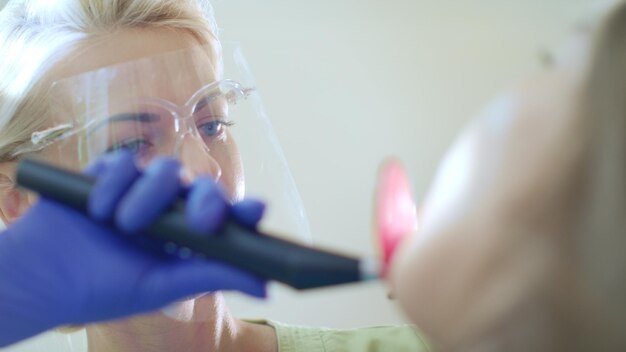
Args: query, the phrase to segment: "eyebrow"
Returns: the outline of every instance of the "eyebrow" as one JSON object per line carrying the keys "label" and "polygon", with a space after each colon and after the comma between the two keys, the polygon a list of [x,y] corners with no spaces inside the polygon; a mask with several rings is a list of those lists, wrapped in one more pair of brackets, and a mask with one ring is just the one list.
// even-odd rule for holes
{"label": "eyebrow", "polygon": [[193,113],[196,113],[206,106],[211,103],[211,101],[215,99],[215,95],[209,95],[202,97],[195,106],[193,110]]}
{"label": "eyebrow", "polygon": [[135,113],[122,113],[111,116],[101,121],[91,128],[87,135],[89,135],[106,125],[117,122],[133,121],[137,122],[146,123],[150,123],[160,121],[161,118],[158,114],[145,112],[137,112]]}
{"label": "eyebrow", "polygon": [[194,108],[192,113],[194,114],[198,112],[205,107],[213,103],[216,103],[215,108],[211,109],[219,112],[217,113],[222,113],[225,107],[229,105],[229,104],[226,98],[223,94],[215,94],[214,92],[208,94],[199,100]]}

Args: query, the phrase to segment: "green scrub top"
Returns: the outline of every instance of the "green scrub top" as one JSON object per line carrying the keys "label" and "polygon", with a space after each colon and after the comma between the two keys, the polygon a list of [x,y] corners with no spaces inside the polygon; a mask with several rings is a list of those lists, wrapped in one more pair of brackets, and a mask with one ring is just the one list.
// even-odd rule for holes
{"label": "green scrub top", "polygon": [[378,326],[362,328],[339,330],[324,328],[315,328],[289,325],[273,321],[263,320],[259,320],[250,322],[272,326],[275,330],[278,338],[279,352],[357,352],[361,351],[366,352],[418,352],[433,351],[419,334],[415,327],[410,325],[388,326]]}

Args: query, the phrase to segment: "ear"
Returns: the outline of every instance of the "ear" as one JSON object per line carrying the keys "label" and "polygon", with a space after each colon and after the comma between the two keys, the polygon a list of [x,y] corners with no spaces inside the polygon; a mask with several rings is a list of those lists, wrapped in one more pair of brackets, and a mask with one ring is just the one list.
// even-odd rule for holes
{"label": "ear", "polygon": [[13,222],[23,214],[30,206],[31,202],[26,193],[17,189],[15,182],[15,178],[16,162],[4,162],[0,164],[0,218],[6,226]]}

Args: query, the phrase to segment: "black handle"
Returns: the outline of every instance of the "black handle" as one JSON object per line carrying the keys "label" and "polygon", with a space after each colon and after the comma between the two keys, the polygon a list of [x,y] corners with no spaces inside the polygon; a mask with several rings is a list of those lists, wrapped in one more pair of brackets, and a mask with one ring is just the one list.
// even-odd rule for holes
{"label": "black handle", "polygon": [[[278,281],[298,289],[305,289],[361,281],[360,261],[354,258],[302,245],[262,233],[242,226],[230,220],[214,236],[207,236],[194,231],[185,224],[184,210],[178,207],[165,213],[154,222],[145,232],[148,237],[174,243],[188,248],[207,257],[228,263],[256,274],[266,279]],[[17,185],[36,192],[42,196],[64,204],[84,213],[86,212],[88,197],[94,182],[94,178],[68,171],[31,159],[20,160],[17,171]]]}

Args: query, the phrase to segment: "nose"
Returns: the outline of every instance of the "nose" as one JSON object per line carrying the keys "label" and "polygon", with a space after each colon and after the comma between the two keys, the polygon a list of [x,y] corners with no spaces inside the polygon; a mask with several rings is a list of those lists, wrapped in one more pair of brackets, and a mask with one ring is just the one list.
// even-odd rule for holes
{"label": "nose", "polygon": [[211,176],[217,182],[222,175],[222,171],[217,161],[211,155],[208,147],[201,138],[192,134],[186,134],[181,136],[176,150],[176,156],[180,161],[182,165],[182,173],[181,177],[183,182],[190,183],[199,176]]}

